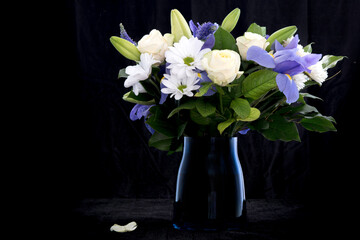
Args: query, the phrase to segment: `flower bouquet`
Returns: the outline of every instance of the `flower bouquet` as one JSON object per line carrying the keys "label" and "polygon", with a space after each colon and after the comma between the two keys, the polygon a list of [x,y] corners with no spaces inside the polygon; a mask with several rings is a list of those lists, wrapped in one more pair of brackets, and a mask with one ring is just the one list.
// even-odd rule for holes
{"label": "flower bouquet", "polygon": [[334,67],[344,56],[321,55],[312,53],[311,43],[305,46],[300,45],[296,26],[285,27],[271,34],[266,33],[266,28],[255,23],[251,24],[243,35],[236,38],[231,34],[239,19],[240,11],[238,7],[228,14],[221,24],[206,22],[201,24],[191,21],[187,22],[178,10],[171,10],[171,33],[162,34],[156,28],[136,42],[130,38],[123,25],[120,23],[120,37],[114,36],[110,38],[111,44],[125,57],[134,61],[134,65],[119,70],[118,78],[125,78],[124,86],[132,89],[123,96],[123,100],[136,104],[130,114],[131,120],[144,119],[146,127],[152,134],[149,140],[149,145],[170,153],[183,150],[183,136],[198,137],[202,136],[215,137],[221,136],[232,137],[239,133],[246,134],[249,130],[259,132],[268,140],[300,141],[298,130],[299,126],[311,131],[323,132],[336,131],[334,118],[322,115],[317,109],[306,102],[306,98],[319,99],[319,98],[303,91],[311,85],[320,85],[328,79],[327,69]]}

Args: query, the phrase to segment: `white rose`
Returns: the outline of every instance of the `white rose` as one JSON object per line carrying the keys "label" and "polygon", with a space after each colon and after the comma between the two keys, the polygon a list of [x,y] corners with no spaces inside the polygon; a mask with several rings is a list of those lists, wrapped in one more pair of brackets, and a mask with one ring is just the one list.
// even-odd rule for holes
{"label": "white rose", "polygon": [[250,32],[246,32],[245,31],[244,36],[241,36],[236,39],[236,43],[238,47],[241,57],[244,60],[246,60],[247,53],[248,49],[252,46],[257,46],[263,49],[265,49],[269,44],[264,37],[258,34]]}
{"label": "white rose", "polygon": [[244,73],[239,71],[241,62],[239,54],[237,52],[230,50],[214,50],[205,54],[202,60],[201,59],[201,64],[208,74],[208,77],[215,83],[221,86],[225,86],[232,82],[235,79],[241,76]]}
{"label": "white rose", "polygon": [[142,53],[151,53],[155,60],[162,62],[163,62],[165,57],[165,52],[168,48],[168,47],[172,45],[173,37],[173,36],[169,34],[165,34],[165,36],[162,35],[159,30],[153,29],[149,34],[142,37],[138,43],[138,47],[137,45],[138,50]]}

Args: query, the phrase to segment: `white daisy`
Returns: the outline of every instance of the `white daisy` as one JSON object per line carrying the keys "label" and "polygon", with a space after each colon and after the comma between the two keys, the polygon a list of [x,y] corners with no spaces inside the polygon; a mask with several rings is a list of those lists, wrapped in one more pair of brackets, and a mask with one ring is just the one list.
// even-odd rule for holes
{"label": "white daisy", "polygon": [[161,93],[167,94],[171,94],[170,97],[174,97],[177,100],[181,99],[184,95],[191,97],[194,95],[192,91],[196,90],[200,88],[200,85],[196,85],[199,81],[199,80],[196,73],[196,75],[191,75],[190,77],[178,78],[177,76],[173,75],[164,74],[165,79],[162,80],[163,85],[166,86],[161,89]]}
{"label": "white daisy", "polygon": [[295,83],[298,89],[299,90],[303,89],[305,86],[305,82],[309,80],[309,77],[307,76],[303,73],[298,73],[300,74],[297,74],[291,77],[292,79]]}
{"label": "white daisy", "polygon": [[312,71],[309,74],[312,79],[320,84],[321,84],[327,79],[328,75],[327,70],[323,69],[322,65],[322,61],[320,61],[315,64],[309,67],[309,69]]}
{"label": "white daisy", "polygon": [[148,53],[144,53],[140,55],[140,61],[138,65],[126,67],[125,72],[125,73],[129,75],[126,80],[125,79],[124,85],[126,88],[131,87],[133,87],[133,92],[137,95],[140,93],[146,92],[140,82],[141,81],[148,79],[148,78],[152,71],[152,65],[156,63],[159,63],[159,61],[154,59],[152,55]]}
{"label": "white daisy", "polygon": [[204,70],[201,64],[201,60],[204,54],[212,50],[207,48],[201,50],[202,46],[205,43],[197,38],[192,37],[189,39],[183,36],[178,43],[174,43],[174,47],[169,47],[169,49],[165,52],[166,62],[170,64],[167,68],[170,69],[172,75],[176,75],[178,78],[182,79],[189,76],[196,75],[195,69]]}

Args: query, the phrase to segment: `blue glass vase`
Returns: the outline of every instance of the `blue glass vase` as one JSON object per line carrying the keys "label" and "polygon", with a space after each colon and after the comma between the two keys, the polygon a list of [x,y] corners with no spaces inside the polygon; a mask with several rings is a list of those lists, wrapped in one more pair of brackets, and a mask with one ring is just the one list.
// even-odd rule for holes
{"label": "blue glass vase", "polygon": [[237,147],[237,138],[217,137],[185,137],[183,154],[181,163],[178,171],[176,193],[173,216],[173,225],[176,229],[197,230],[223,230],[242,229],[246,222],[246,206],[243,173],[238,156]]}

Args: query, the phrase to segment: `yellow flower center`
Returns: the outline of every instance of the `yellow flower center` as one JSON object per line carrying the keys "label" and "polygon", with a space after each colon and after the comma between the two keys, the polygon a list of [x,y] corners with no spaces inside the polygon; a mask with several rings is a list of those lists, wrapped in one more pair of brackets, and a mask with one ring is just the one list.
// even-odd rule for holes
{"label": "yellow flower center", "polygon": [[292,80],[291,76],[288,74],[284,74],[291,80]]}
{"label": "yellow flower center", "polygon": [[219,55],[221,58],[231,58],[231,55],[229,53],[225,52],[220,52]]}
{"label": "yellow flower center", "polygon": [[268,54],[274,58],[274,55],[270,53],[268,53]]}
{"label": "yellow flower center", "polygon": [[177,87],[179,88],[177,89],[179,89],[182,93],[184,89],[188,87],[185,85],[181,85]]}
{"label": "yellow flower center", "polygon": [[190,57],[187,57],[183,59],[184,63],[185,64],[189,66],[191,66],[191,63],[194,62],[194,58]]}

